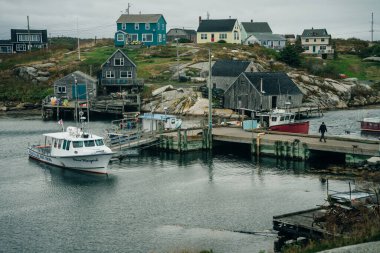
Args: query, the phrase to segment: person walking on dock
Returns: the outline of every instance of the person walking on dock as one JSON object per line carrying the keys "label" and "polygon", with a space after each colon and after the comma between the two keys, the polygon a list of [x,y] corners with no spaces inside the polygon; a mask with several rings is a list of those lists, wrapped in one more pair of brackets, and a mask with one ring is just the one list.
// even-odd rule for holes
{"label": "person walking on dock", "polygon": [[324,142],[326,142],[326,137],[324,135],[326,131],[327,133],[327,128],[324,122],[323,121],[319,128],[319,132],[321,133],[320,139],[320,143],[321,142],[323,138]]}

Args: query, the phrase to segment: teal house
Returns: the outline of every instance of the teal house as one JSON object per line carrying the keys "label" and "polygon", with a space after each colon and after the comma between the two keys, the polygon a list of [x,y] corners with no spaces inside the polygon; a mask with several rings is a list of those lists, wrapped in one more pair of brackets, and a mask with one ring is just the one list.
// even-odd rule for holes
{"label": "teal house", "polygon": [[117,24],[117,31],[114,39],[116,47],[122,47],[128,44],[141,44],[145,46],[149,46],[166,45],[166,21],[162,14],[122,14],[116,22]]}

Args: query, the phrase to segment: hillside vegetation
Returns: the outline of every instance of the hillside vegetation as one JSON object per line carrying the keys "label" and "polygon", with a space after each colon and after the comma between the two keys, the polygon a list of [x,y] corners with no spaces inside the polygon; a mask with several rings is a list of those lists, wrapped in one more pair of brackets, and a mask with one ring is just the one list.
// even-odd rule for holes
{"label": "hillside vegetation", "polygon": [[[78,70],[95,76],[99,73],[101,66],[112,54],[116,50],[111,39],[98,40],[95,46],[93,40],[81,40],[81,56],[79,62],[78,57],[76,39],[70,38],[58,38],[52,40],[49,50],[34,51],[21,54],[5,55],[0,55],[0,101],[39,102],[48,94],[52,94],[52,85],[54,81],[74,71]],[[296,70],[278,61],[279,55],[276,51],[264,48],[257,45],[252,46],[234,45],[223,43],[203,45],[185,44],[145,48],[126,48],[122,49],[138,67],[138,78],[143,78],[148,86],[155,87],[170,84],[174,86],[192,86],[186,79],[178,81],[175,77],[179,66],[186,71],[185,74],[199,76],[199,72],[182,67],[195,63],[208,61],[209,54],[207,50],[211,49],[213,60],[224,59],[252,60],[260,65],[265,71],[283,71],[288,72]],[[311,74],[324,77],[337,78],[339,74],[345,74],[349,77],[356,77],[360,80],[372,80],[380,83],[380,64],[373,62],[364,62],[356,55],[350,55],[344,54],[333,60],[324,60],[316,58],[309,58],[301,57],[301,65],[298,70],[303,70]],[[36,82],[18,77],[15,73],[16,68],[22,66],[30,66],[43,63],[54,63],[45,70],[50,74],[46,81]],[[177,59],[177,50],[179,55]]]}

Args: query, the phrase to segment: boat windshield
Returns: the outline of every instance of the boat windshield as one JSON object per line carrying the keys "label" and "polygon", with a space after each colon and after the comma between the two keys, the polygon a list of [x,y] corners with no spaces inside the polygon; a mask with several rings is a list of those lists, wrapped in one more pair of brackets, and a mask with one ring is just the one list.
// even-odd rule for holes
{"label": "boat windshield", "polygon": [[95,141],[97,146],[103,146],[104,144],[103,140],[101,139],[96,139]]}
{"label": "boat windshield", "polygon": [[83,147],[83,141],[73,141],[73,148],[79,148]]}
{"label": "boat windshield", "polygon": [[85,148],[86,147],[91,147],[95,146],[95,144],[94,140],[88,140],[84,141]]}

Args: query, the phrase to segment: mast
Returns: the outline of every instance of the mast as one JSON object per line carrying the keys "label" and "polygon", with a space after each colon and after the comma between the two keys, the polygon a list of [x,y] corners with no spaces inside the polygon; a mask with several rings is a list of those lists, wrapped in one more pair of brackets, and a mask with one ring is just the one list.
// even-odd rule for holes
{"label": "mast", "polygon": [[211,59],[211,48],[209,48],[209,69],[208,92],[209,106],[208,115],[209,113],[208,122],[209,120],[208,129],[209,147],[211,150],[212,146],[212,86],[212,78]]}

